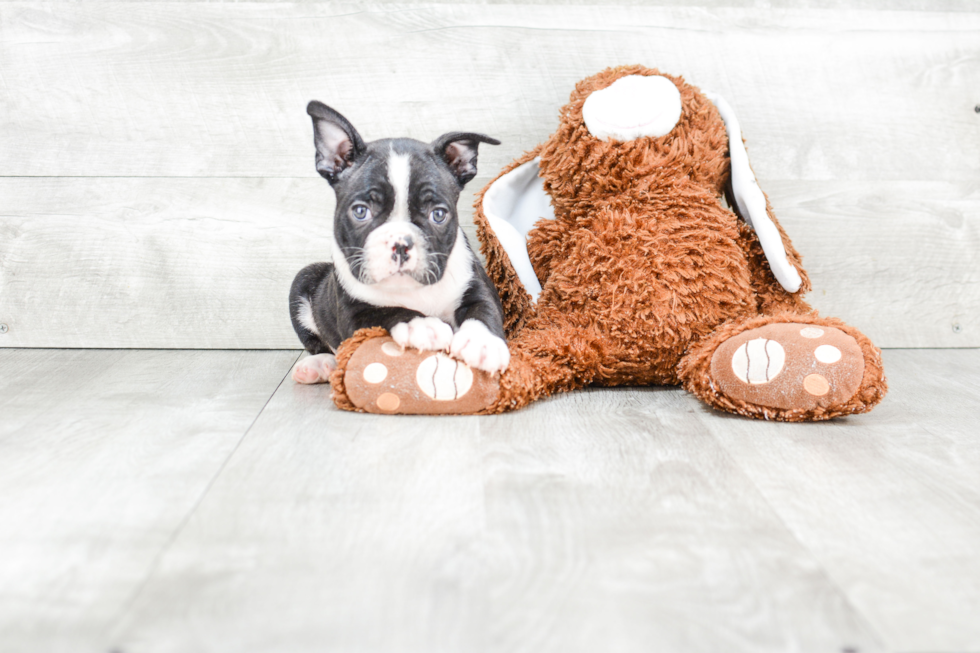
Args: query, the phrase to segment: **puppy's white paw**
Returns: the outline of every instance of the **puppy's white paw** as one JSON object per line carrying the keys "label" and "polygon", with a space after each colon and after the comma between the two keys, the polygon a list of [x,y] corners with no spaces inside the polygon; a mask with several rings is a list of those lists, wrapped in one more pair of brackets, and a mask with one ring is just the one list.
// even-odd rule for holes
{"label": "puppy's white paw", "polygon": [[297,363],[293,368],[291,376],[294,381],[301,384],[312,384],[328,382],[330,374],[337,366],[336,359],[333,354],[319,354],[304,358]]}
{"label": "puppy's white paw", "polygon": [[491,373],[502,372],[507,368],[510,360],[510,352],[505,341],[491,333],[485,324],[479,320],[469,319],[464,322],[454,336],[451,343],[450,352],[454,357],[461,360],[471,367],[483,370]]}
{"label": "puppy's white paw", "polygon": [[438,318],[430,317],[416,317],[406,323],[398,323],[391,329],[390,334],[397,344],[404,348],[411,347],[422,350],[433,351],[447,350],[453,340],[453,332],[450,326]]}

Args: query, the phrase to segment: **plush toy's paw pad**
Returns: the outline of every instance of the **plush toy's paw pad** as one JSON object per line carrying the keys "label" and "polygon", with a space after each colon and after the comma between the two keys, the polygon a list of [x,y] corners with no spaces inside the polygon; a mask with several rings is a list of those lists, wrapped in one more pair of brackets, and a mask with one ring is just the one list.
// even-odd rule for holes
{"label": "plush toy's paw pad", "polygon": [[830,408],[844,404],[858,391],[864,374],[864,358],[862,350],[854,338],[833,327],[793,323],[777,323],[742,332],[726,341],[713,353],[711,364],[711,376],[718,390],[729,398],[750,404],[782,410],[810,410],[817,407]]}
{"label": "plush toy's paw pad", "polygon": [[499,385],[492,375],[441,353],[402,347],[391,338],[381,337],[367,340],[349,359],[344,376],[344,386],[352,404],[366,412],[388,414],[468,414],[477,412],[491,404],[497,397]]}
{"label": "plush toy's paw pad", "polygon": [[293,368],[291,376],[294,381],[301,384],[313,384],[327,382],[331,373],[337,366],[336,359],[333,354],[319,354],[304,358],[298,362]]}
{"label": "plush toy's paw pad", "polygon": [[431,317],[416,317],[409,321],[397,324],[390,331],[392,337],[398,345],[404,348],[410,347],[428,351],[439,351],[448,350],[453,338],[453,329],[439,318]]}
{"label": "plush toy's paw pad", "polygon": [[464,321],[454,336],[450,348],[450,352],[454,358],[461,360],[471,367],[491,373],[503,372],[508,366],[510,359],[510,353],[505,341],[492,333],[484,323],[475,319]]}

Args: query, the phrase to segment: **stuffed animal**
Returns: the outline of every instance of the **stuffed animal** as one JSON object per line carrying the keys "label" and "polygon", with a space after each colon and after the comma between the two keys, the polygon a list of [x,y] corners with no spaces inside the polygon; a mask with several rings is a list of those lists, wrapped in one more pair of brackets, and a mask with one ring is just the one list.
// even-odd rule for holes
{"label": "stuffed animal", "polygon": [[735,113],[724,100],[689,85],[683,79],[641,66],[611,68],[578,83],[551,137],[512,163],[477,196],[475,221],[489,273],[502,299],[511,357],[507,371],[495,378],[440,353],[400,349],[381,328],[361,331],[341,346],[332,380],[334,400],[340,408],[381,413],[496,413],[517,409],[543,397],[592,385],[679,384],[712,407],[750,417],[789,421],[814,421],[871,410],[887,392],[879,351],[865,335],[837,319],[820,317],[801,297],[811,287],[797,252],[775,217],[751,170]]}

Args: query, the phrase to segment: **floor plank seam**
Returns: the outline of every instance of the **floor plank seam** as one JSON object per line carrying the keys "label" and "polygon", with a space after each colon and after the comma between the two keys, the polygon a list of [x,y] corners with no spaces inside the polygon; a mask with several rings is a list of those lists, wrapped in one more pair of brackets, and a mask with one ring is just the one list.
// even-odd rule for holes
{"label": "floor plank seam", "polygon": [[172,535],[162,547],[155,557],[144,578],[136,589],[120,610],[118,615],[110,624],[105,633],[110,640],[124,621],[126,616],[131,610],[155,574],[163,558],[173,545],[209,493],[215,482],[221,475],[284,382],[289,378],[291,370],[302,355],[301,350],[287,368],[281,380],[271,391],[252,421],[244,431],[241,436],[207,484],[193,505],[175,529]]}

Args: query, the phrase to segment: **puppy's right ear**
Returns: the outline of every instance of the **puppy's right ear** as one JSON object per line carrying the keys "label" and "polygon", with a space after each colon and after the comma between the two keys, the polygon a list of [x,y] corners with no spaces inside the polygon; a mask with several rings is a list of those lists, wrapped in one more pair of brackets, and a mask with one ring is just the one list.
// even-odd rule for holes
{"label": "puppy's right ear", "polygon": [[315,100],[308,103],[307,112],[313,120],[317,172],[332,184],[336,181],[337,175],[355,162],[365,150],[365,145],[357,131],[346,118],[321,102]]}

